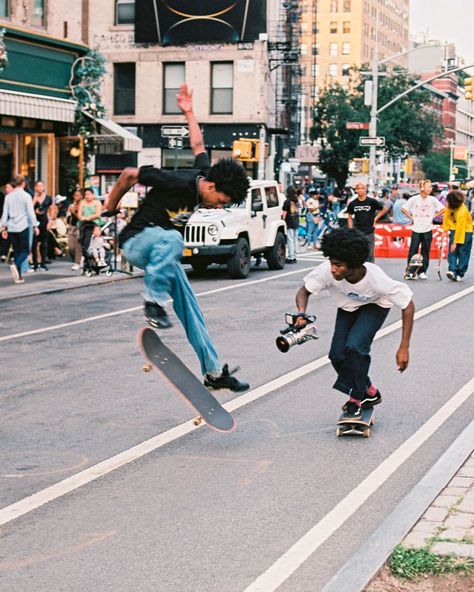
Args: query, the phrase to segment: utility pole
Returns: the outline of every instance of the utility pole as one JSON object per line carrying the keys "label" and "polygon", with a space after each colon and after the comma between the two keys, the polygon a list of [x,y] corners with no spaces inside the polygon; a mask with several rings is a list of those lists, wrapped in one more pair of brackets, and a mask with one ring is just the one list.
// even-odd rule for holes
{"label": "utility pole", "polygon": [[[369,128],[369,136],[373,138],[377,137],[377,117],[378,95],[378,82],[379,74],[378,51],[378,18],[377,16],[376,33],[376,42],[372,64],[372,87],[371,110]],[[369,192],[376,188],[376,146],[371,144],[369,155]]]}

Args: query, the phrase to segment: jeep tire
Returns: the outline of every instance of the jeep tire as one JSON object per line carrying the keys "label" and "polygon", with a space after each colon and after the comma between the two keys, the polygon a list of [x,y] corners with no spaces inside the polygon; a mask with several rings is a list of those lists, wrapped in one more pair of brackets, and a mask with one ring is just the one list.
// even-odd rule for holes
{"label": "jeep tire", "polygon": [[246,238],[240,237],[237,241],[234,254],[228,259],[227,264],[230,277],[234,279],[243,279],[247,277],[250,270],[251,256],[249,243]]}
{"label": "jeep tire", "polygon": [[285,265],[286,251],[286,243],[284,234],[282,232],[278,231],[276,235],[274,244],[265,254],[265,258],[266,258],[269,269],[274,270],[279,270],[283,269]]}

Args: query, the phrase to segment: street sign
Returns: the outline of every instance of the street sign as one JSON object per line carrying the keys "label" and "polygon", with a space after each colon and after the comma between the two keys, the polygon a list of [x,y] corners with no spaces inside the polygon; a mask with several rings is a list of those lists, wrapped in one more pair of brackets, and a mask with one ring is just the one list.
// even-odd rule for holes
{"label": "street sign", "polygon": [[162,126],[161,131],[161,135],[163,138],[178,137],[182,138],[189,137],[189,128],[185,126],[179,125],[174,126]]}
{"label": "street sign", "polygon": [[368,130],[369,128],[369,123],[367,122],[346,122],[346,129],[364,130]]}
{"label": "street sign", "polygon": [[168,147],[171,149],[182,149],[183,147],[183,138],[181,137],[168,137]]}
{"label": "street sign", "polygon": [[359,145],[362,146],[376,146],[378,147],[385,146],[385,137],[360,137],[359,140]]}

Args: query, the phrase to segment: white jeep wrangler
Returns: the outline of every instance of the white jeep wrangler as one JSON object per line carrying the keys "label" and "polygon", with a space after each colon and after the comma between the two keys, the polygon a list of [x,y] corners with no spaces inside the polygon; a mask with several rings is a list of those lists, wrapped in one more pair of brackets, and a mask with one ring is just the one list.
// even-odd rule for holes
{"label": "white jeep wrangler", "polygon": [[238,279],[246,278],[250,270],[251,256],[264,256],[270,269],[281,269],[285,266],[286,246],[286,225],[281,216],[285,196],[279,192],[276,181],[252,181],[246,198],[240,206],[232,205],[224,209],[198,209],[191,216],[185,228],[183,259],[183,263],[190,263],[195,271],[202,272],[212,263],[226,264],[231,277]]}

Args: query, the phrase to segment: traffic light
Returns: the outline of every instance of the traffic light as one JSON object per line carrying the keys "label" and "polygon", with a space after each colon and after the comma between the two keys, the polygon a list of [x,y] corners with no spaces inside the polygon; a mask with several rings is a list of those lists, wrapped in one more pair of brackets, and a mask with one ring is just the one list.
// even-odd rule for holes
{"label": "traffic light", "polygon": [[463,82],[464,86],[465,94],[465,98],[468,100],[474,100],[474,77],[467,77],[469,78],[465,78]]}
{"label": "traffic light", "polygon": [[455,166],[453,166],[452,169],[452,174],[457,175],[459,172],[459,168]]}
{"label": "traffic light", "polygon": [[[260,158],[260,139],[253,139],[241,138],[233,142],[232,151],[232,157],[238,160],[246,162],[258,162]],[[269,147],[268,143],[265,143],[264,148],[264,158],[267,159],[269,155]]]}
{"label": "traffic light", "polygon": [[369,159],[365,158],[363,159],[362,160],[362,173],[364,174],[368,174],[369,172]]}
{"label": "traffic light", "polygon": [[[258,160],[260,159],[260,142],[258,141],[256,142],[255,151],[255,159]],[[269,155],[269,147],[268,143],[265,143],[264,146],[264,158],[267,159]]]}
{"label": "traffic light", "polygon": [[412,174],[413,170],[413,159],[411,158],[406,158],[405,161],[405,167],[404,167],[406,175],[408,175]]}
{"label": "traffic light", "polygon": [[252,160],[255,158],[254,143],[252,140],[242,139],[233,141],[232,152],[232,157],[236,159],[244,161],[248,160]]}

